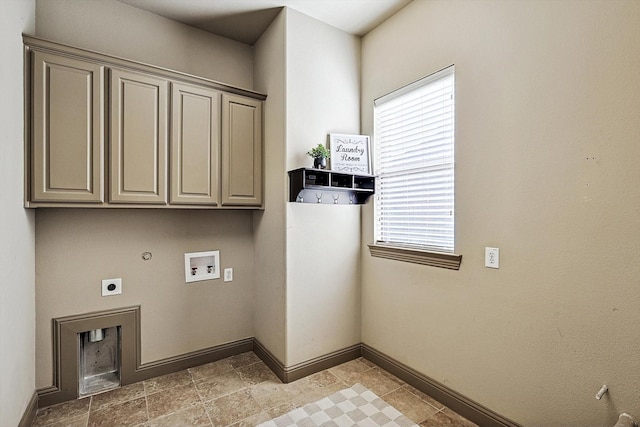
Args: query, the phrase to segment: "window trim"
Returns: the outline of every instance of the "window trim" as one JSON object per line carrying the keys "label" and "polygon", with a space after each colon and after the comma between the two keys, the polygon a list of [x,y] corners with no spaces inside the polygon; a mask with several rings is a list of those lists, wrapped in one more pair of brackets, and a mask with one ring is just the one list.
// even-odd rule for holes
{"label": "window trim", "polygon": [[371,257],[382,258],[424,265],[454,270],[459,270],[463,256],[459,254],[440,252],[429,250],[406,247],[399,245],[391,245],[375,243],[368,245]]}
{"label": "window trim", "polygon": [[[371,257],[382,258],[454,270],[459,270],[462,259],[462,255],[454,253],[454,249],[450,250],[443,248],[432,248],[428,246],[424,246],[380,241],[374,239],[374,243],[368,245]],[[388,94],[382,96],[374,100],[374,107],[380,103],[383,103],[404,95],[409,92],[422,86],[427,85],[445,75],[455,73],[455,65],[453,64],[406,85]],[[374,222],[376,217],[374,213]]]}

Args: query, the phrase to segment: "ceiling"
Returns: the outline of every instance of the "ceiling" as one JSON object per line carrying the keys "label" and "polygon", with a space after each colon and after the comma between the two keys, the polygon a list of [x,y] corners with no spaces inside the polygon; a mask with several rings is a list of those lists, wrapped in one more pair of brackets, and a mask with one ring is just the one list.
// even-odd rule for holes
{"label": "ceiling", "polygon": [[362,36],[366,34],[413,0],[118,0],[124,3],[209,32],[247,44],[253,45],[259,38],[283,7],[288,7],[352,34]]}

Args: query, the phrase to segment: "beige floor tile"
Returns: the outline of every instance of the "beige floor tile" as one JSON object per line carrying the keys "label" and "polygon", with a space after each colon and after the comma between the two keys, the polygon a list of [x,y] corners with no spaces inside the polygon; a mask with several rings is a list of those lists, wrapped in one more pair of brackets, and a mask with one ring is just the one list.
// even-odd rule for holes
{"label": "beige floor tile", "polygon": [[358,382],[379,396],[382,396],[393,391],[398,389],[403,386],[403,383],[398,379],[377,369],[370,369],[366,371],[358,374]]}
{"label": "beige floor tile", "polygon": [[91,427],[127,427],[139,425],[148,421],[145,399],[146,398],[142,397],[137,399],[104,407],[99,410],[90,412],[88,426]]}
{"label": "beige floor tile", "polygon": [[314,385],[308,385],[299,390],[300,389],[294,388],[290,389],[292,403],[297,406],[303,406],[321,399],[349,387],[344,382],[339,381],[337,382],[322,386]]}
{"label": "beige floor tile", "polygon": [[364,363],[356,359],[342,364],[335,367],[328,369],[331,373],[351,386],[356,383],[358,378],[359,374],[370,369],[372,369]]}
{"label": "beige floor tile", "polygon": [[249,390],[254,399],[259,403],[262,408],[266,409],[286,404],[291,402],[293,395],[289,390],[291,386],[286,384],[278,383],[264,382],[250,387]]}
{"label": "beige floor tile", "polygon": [[269,415],[269,419],[276,418],[281,416],[301,406],[291,402],[287,402],[277,406],[269,408],[264,411]]}
{"label": "beige floor tile", "polygon": [[233,356],[228,359],[233,368],[237,368],[255,363],[259,362],[262,360],[252,352],[248,352]]}
{"label": "beige floor tile", "polygon": [[303,378],[292,383],[288,384],[289,392],[292,396],[292,402],[300,406],[314,401],[327,396],[337,391],[347,388],[346,384],[328,371],[325,370],[307,377]]}
{"label": "beige floor tile", "polygon": [[313,374],[300,380],[301,381],[307,381],[312,384],[322,387],[333,384],[341,380],[333,374],[327,370],[325,370],[314,374]]}
{"label": "beige floor tile", "polygon": [[84,398],[44,408],[38,410],[32,427],[41,427],[56,423],[60,421],[75,418],[89,414],[90,398]]}
{"label": "beige floor tile", "polygon": [[396,390],[383,396],[382,399],[394,407],[415,423],[419,423],[438,412],[436,408],[421,399],[403,387]]}
{"label": "beige floor tile", "polygon": [[362,363],[366,365],[371,368],[377,368],[378,366],[372,362],[362,357],[355,359]]}
{"label": "beige floor tile", "polygon": [[454,412],[445,410],[446,411],[441,411],[430,417],[426,419],[426,420],[419,424],[422,427],[477,427],[477,425],[467,420]]}
{"label": "beige floor tile", "polygon": [[373,365],[372,369],[377,371],[386,376],[402,384],[402,385],[406,385],[407,383],[384,369],[380,367]]}
{"label": "beige floor tile", "polygon": [[283,384],[252,351],[187,370],[151,379],[88,398],[78,400],[39,410],[32,427],[133,426],[138,427],[187,426],[218,426],[249,427],[282,415],[298,407],[314,402],[359,382],[402,412],[409,418],[425,427],[478,427],[429,396],[421,392],[365,359],[360,358],[312,375],[289,384]]}
{"label": "beige floor tile", "polygon": [[406,384],[403,386],[409,391],[428,403],[437,408],[441,410],[445,408],[445,405],[444,405],[432,397],[417,389],[410,385]]}
{"label": "beige floor tile", "polygon": [[266,381],[278,383],[280,382],[279,378],[267,367],[268,366],[261,361],[259,362],[237,368],[236,370],[240,375],[243,380],[249,385],[253,385],[261,383]]}
{"label": "beige floor tile", "polygon": [[233,369],[230,358],[226,358],[221,360],[203,365],[196,367],[188,369],[194,381],[197,381],[207,377],[214,376],[218,374],[227,370]]}
{"label": "beige floor tile", "polygon": [[211,422],[205,409],[203,404],[199,403],[189,407],[167,415],[151,420],[147,423],[148,427],[174,427],[178,426],[183,427],[191,426],[204,427],[211,427]]}
{"label": "beige floor tile", "polygon": [[181,371],[143,381],[145,391],[148,395],[159,391],[171,389],[178,386],[190,384],[192,383],[192,379],[190,373],[186,370]]}
{"label": "beige floor tile", "polygon": [[88,422],[89,414],[88,411],[86,414],[76,417],[66,418],[59,421],[51,424],[47,424],[46,427],[86,427]]}
{"label": "beige floor tile", "polygon": [[244,419],[232,425],[231,427],[254,427],[273,418],[269,414],[264,411],[262,411],[259,413]]}
{"label": "beige floor tile", "polygon": [[206,410],[214,427],[230,425],[262,412],[262,408],[260,406],[252,396],[249,390],[242,390],[205,403]]}
{"label": "beige floor tile", "polygon": [[173,413],[200,403],[200,399],[194,384],[188,384],[175,387],[173,389],[161,391],[147,396],[147,406],[149,415],[149,419],[153,419]]}
{"label": "beige floor tile", "polygon": [[442,412],[446,415],[451,418],[456,422],[457,422],[460,427],[478,427],[478,425],[467,419],[463,417],[457,413],[448,408],[445,408]]}
{"label": "beige floor tile", "polygon": [[95,395],[91,397],[91,412],[95,411],[132,400],[134,400],[145,396],[144,386],[143,382],[136,383],[121,387],[117,389],[103,393]]}
{"label": "beige floor tile", "polygon": [[214,399],[226,394],[236,392],[248,386],[246,384],[241,378],[239,374],[234,370],[228,370],[214,376],[205,378],[200,380],[195,383],[198,393],[203,402]]}

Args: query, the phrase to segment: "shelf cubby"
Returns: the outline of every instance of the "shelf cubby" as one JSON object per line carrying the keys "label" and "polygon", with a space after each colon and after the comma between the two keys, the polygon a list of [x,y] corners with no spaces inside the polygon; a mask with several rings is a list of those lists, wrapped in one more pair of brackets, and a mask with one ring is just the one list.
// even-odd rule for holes
{"label": "shelf cubby", "polygon": [[369,197],[375,193],[375,176],[366,174],[353,174],[328,170],[307,168],[300,168],[288,172],[289,177],[290,191],[289,201],[303,203],[340,204],[364,204]]}

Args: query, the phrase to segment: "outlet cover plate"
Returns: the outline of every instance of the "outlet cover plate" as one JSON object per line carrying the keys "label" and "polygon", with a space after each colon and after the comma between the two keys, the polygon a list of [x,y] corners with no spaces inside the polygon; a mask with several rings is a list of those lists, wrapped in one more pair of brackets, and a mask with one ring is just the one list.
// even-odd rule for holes
{"label": "outlet cover plate", "polygon": [[233,268],[226,268],[225,267],[223,275],[224,274],[223,278],[224,282],[232,282],[233,280]]}
{"label": "outlet cover plate", "polygon": [[102,296],[110,296],[122,294],[122,278],[116,278],[112,279],[102,279]]}
{"label": "outlet cover plate", "polygon": [[499,269],[499,248],[489,247],[485,247],[485,267],[490,268]]}

